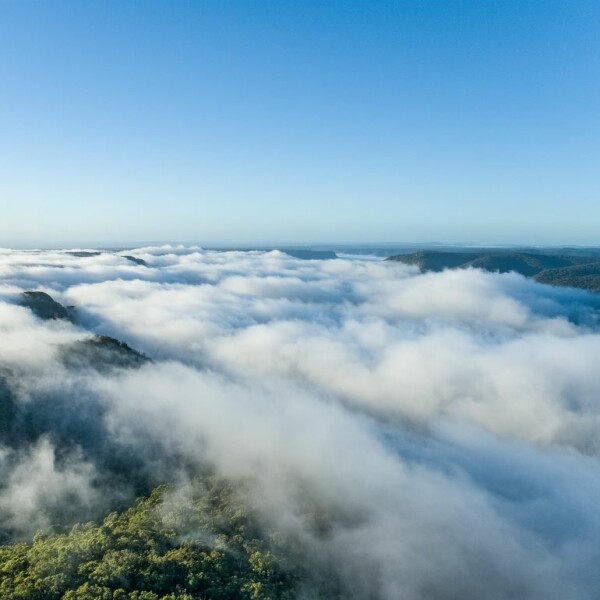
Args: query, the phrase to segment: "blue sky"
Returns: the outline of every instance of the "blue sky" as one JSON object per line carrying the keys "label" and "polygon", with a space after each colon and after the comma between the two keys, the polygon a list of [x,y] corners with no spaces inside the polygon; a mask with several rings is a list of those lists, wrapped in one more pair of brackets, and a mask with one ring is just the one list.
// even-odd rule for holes
{"label": "blue sky", "polygon": [[210,244],[425,241],[488,243],[600,244],[600,3],[593,1],[328,1],[121,1],[117,2],[0,0],[0,246],[135,243],[145,241],[177,241]]}

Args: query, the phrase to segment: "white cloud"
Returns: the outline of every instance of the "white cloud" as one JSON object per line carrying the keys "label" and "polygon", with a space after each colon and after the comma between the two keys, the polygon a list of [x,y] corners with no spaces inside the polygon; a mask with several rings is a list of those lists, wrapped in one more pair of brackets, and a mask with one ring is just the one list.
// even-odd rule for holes
{"label": "white cloud", "polygon": [[[515,274],[499,275],[470,270],[420,274],[413,267],[373,261],[301,261],[279,252],[219,252],[168,246],[122,252],[144,259],[146,268],[114,254],[80,258],[61,252],[1,252],[0,363],[19,367],[26,381],[21,400],[46,394],[46,403],[58,397],[99,404],[97,434],[161,471],[161,455],[186,457],[185,463],[211,463],[221,474],[250,482],[251,499],[281,529],[294,531],[313,554],[340,572],[357,598],[407,599],[486,598],[586,598],[591,597],[600,547],[595,534],[600,527],[595,507],[600,489],[600,336],[597,329],[598,302],[588,293],[544,287]],[[61,365],[55,348],[86,335],[84,328],[56,322],[42,323],[16,304],[18,289],[43,288],[63,302],[76,305],[82,326],[122,339],[158,360],[137,371],[69,374]],[[330,537],[321,540],[312,533],[303,510],[307,496],[340,517]],[[26,468],[40,482],[56,469]],[[3,492],[5,500],[19,496],[12,482]],[[18,481],[24,467],[12,467],[10,482]],[[23,464],[50,464],[35,458],[44,448]],[[53,481],[72,481],[59,473]]]}

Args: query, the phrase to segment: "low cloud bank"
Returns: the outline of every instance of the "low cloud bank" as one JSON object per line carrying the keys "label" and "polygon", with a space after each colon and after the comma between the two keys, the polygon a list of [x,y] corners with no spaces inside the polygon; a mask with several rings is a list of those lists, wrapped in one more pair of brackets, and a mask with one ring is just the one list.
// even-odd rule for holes
{"label": "low cloud bank", "polygon": [[[546,287],[514,274],[499,275],[470,270],[423,274],[405,265],[363,260],[300,261],[280,252],[208,252],[199,248],[163,247],[78,256],[64,252],[0,252],[0,398],[4,400],[0,423],[4,444],[0,457],[0,511],[8,538],[24,538],[37,530],[91,517],[128,501],[147,486],[169,479],[183,484],[194,472],[209,467],[228,479],[244,481],[249,501],[277,530],[298,540],[317,570],[325,565],[344,583],[349,597],[391,599],[512,598],[598,598],[600,466],[600,342],[598,297],[579,291]],[[135,369],[103,369],[65,364],[63,349],[93,333],[113,335],[154,359]],[[45,291],[64,304],[76,306],[77,322],[41,321],[19,303],[19,292],[33,289]],[[314,506],[331,517],[328,533],[316,532],[307,515]],[[2,423],[20,422],[18,440]],[[55,523],[61,502],[72,509]],[[138,265],[125,255],[145,261]]]}

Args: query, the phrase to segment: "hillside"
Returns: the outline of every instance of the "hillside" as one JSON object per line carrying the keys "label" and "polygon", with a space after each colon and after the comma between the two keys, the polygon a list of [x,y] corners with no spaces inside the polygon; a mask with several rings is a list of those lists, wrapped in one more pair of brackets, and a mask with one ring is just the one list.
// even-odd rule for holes
{"label": "hillside", "polygon": [[72,321],[74,319],[73,308],[64,306],[57,302],[47,293],[39,291],[26,291],[21,294],[20,300],[20,304],[28,308],[39,318],[45,320],[63,319]]}
{"label": "hillside", "polygon": [[338,598],[333,580],[318,576],[318,569],[307,571],[308,564],[296,555],[292,544],[283,542],[275,531],[266,531],[238,495],[240,488],[209,476],[194,480],[192,493],[186,498],[172,495],[172,489],[162,485],[125,512],[109,514],[100,525],[89,523],[76,525],[66,534],[37,535],[33,542],[0,546],[0,596],[6,600],[189,600],[202,598],[208,600],[268,600],[297,598],[300,587],[312,597]]}
{"label": "hillside", "polygon": [[61,350],[61,357],[64,364],[70,368],[90,368],[100,371],[104,371],[116,368],[134,368],[139,367],[150,360],[147,356],[132,348],[127,344],[109,336],[92,336],[65,346]]}
{"label": "hillside", "polygon": [[538,282],[551,285],[573,287],[598,292],[600,292],[600,262],[579,265],[574,265],[567,267],[555,269],[546,269],[536,274],[534,278]]}
{"label": "hillside", "polygon": [[421,270],[438,272],[445,269],[464,268],[476,268],[492,272],[516,272],[527,277],[531,277],[542,283],[559,286],[573,287],[600,292],[600,260],[596,254],[553,254],[546,250],[542,253],[506,251],[431,251],[427,250],[406,254],[395,255],[385,260],[392,261],[418,266]]}

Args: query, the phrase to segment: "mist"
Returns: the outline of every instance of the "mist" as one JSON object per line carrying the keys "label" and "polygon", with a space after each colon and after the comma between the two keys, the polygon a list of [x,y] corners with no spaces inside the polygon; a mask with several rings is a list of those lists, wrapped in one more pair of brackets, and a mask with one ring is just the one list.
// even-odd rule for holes
{"label": "mist", "polygon": [[[7,413],[21,432],[2,431],[0,505],[5,541],[28,539],[37,532],[100,517],[161,482],[170,481],[183,493],[195,474],[207,469],[231,481],[243,483],[244,499],[270,525],[295,542],[310,568],[334,574],[350,599],[583,599],[599,597],[600,519],[596,504],[600,488],[600,368],[599,299],[588,292],[544,286],[513,273],[499,275],[472,269],[421,274],[415,267],[374,260],[299,260],[278,251],[208,251],[198,247],[162,246],[79,256],[63,251],[0,251],[0,397],[12,398]],[[66,351],[92,334],[113,336],[149,358],[132,369],[68,361]],[[75,306],[75,322],[42,320],[21,304],[22,291],[43,290],[64,306]],[[316,509],[330,516],[328,533],[318,532],[308,515]]]}

